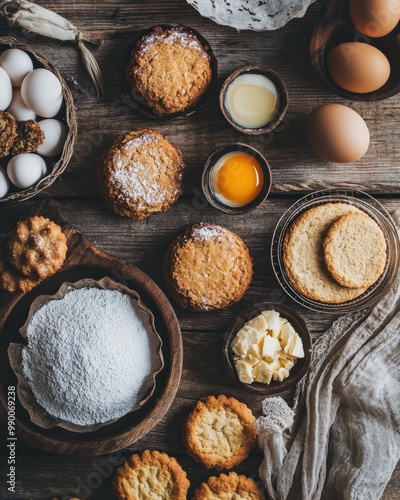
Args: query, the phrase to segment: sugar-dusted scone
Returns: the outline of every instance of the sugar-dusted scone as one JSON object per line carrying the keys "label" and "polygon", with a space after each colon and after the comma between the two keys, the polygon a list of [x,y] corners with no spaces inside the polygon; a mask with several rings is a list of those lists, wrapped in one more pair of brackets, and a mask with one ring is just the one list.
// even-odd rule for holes
{"label": "sugar-dusted scone", "polygon": [[16,271],[21,274],[34,280],[42,280],[56,272],[63,264],[66,258],[67,250],[66,236],[62,231],[60,226],[48,219],[40,216],[34,216],[24,221],[20,221],[9,235],[7,242],[8,250],[8,257],[9,261]]}
{"label": "sugar-dusted scone", "polygon": [[184,186],[183,181],[186,166],[181,151],[172,144],[158,131],[149,129],[138,129],[127,133],[118,138],[101,160],[98,172],[98,179],[101,192],[109,208],[119,215],[129,217],[136,220],[141,220],[155,213],[168,210],[178,199],[183,193]]}
{"label": "sugar-dusted scone", "polygon": [[33,280],[22,275],[16,272],[10,265],[7,260],[6,252],[2,249],[0,249],[0,289],[12,293],[19,292],[25,293],[29,291],[38,284],[38,281]]}
{"label": "sugar-dusted scone", "polygon": [[119,500],[186,500],[190,483],[185,472],[176,459],[158,451],[146,450],[138,454],[133,455],[118,469],[113,481],[114,491]]}
{"label": "sugar-dusted scone", "polygon": [[137,98],[157,115],[164,116],[183,111],[195,104],[206,91],[211,81],[212,75],[210,56],[194,33],[179,27],[167,29],[157,26],[149,33],[145,35],[139,40],[131,54],[126,73],[129,84]]}
{"label": "sugar-dusted scone", "polygon": [[250,285],[253,274],[252,260],[247,247],[241,238],[234,233],[223,227],[214,224],[200,223],[189,227],[173,241],[168,250],[164,260],[164,276],[170,291],[176,301],[183,307],[198,311],[207,311],[225,308],[240,300]]}
{"label": "sugar-dusted scone", "polygon": [[15,119],[11,114],[6,111],[0,111],[0,158],[8,155],[16,137],[17,133],[17,123]]}
{"label": "sugar-dusted scone", "polygon": [[45,135],[40,126],[38,122],[34,120],[29,120],[23,121],[17,123],[16,137],[15,137],[10,153],[14,155],[32,152],[35,152],[45,139]]}
{"label": "sugar-dusted scone", "polygon": [[243,475],[239,475],[234,472],[230,472],[228,475],[224,474],[217,476],[210,477],[206,482],[201,484],[195,491],[193,498],[193,500],[264,500],[265,496],[261,489],[253,479]]}
{"label": "sugar-dusted scone", "polygon": [[208,468],[214,468],[218,470],[229,469],[242,462],[249,454],[256,441],[255,419],[250,409],[243,403],[232,397],[228,398],[224,394],[217,397],[210,396],[198,402],[184,423],[183,436],[183,441],[189,455],[204,466]]}
{"label": "sugar-dusted scone", "polygon": [[283,247],[283,265],[287,276],[296,290],[304,296],[317,301],[334,304],[342,303],[353,299],[365,292],[366,287],[352,289],[341,285],[335,281],[326,268],[324,260],[324,238],[331,225],[344,215],[351,213],[364,213],[358,208],[346,203],[339,202],[322,204],[308,210],[298,217],[289,228],[284,238]]}
{"label": "sugar-dusted scone", "polygon": [[368,288],[376,282],[384,271],[387,259],[387,244],[382,230],[376,222],[366,214],[352,213],[340,217],[329,229],[324,240],[324,255],[326,267],[335,280],[341,285],[352,288]]}

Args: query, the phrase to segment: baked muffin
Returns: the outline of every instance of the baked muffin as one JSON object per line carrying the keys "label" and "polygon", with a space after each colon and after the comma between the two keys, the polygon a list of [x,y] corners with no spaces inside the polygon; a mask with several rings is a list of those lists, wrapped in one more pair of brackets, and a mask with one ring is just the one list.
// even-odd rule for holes
{"label": "baked muffin", "polygon": [[9,262],[18,273],[33,280],[42,280],[56,272],[63,264],[66,258],[67,250],[66,236],[62,231],[60,226],[48,219],[40,216],[34,216],[24,221],[20,221],[9,235],[7,242]]}
{"label": "baked muffin", "polygon": [[184,111],[195,104],[202,96],[210,85],[212,77],[211,59],[209,53],[194,33],[189,30],[179,27],[167,29],[157,26],[149,33],[145,35],[139,40],[131,54],[126,73],[129,84],[137,99],[159,116],[165,116]]}
{"label": "baked muffin", "polygon": [[185,230],[170,246],[164,260],[164,274],[167,285],[175,300],[183,307],[198,311],[203,311],[223,309],[240,300],[250,285],[253,274],[252,260],[247,247],[241,238],[227,229],[217,225],[205,223],[200,223],[192,226]]}
{"label": "baked muffin", "polygon": [[98,175],[98,179],[101,192],[109,208],[119,215],[129,217],[136,220],[141,220],[155,213],[166,211],[176,202],[183,192],[183,181],[185,165],[181,151],[174,146],[158,131],[149,129],[139,129],[127,133],[117,139],[101,160]]}

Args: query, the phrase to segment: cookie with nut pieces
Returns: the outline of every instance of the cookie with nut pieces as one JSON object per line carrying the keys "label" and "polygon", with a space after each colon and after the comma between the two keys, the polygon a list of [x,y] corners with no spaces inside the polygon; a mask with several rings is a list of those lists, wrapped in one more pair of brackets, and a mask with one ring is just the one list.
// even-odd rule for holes
{"label": "cookie with nut pieces", "polygon": [[40,216],[34,216],[23,221],[19,221],[16,226],[10,233],[7,241],[8,253],[8,260],[16,271],[25,276],[34,280],[42,280],[51,275],[61,268],[66,258],[67,250],[67,240],[59,225],[47,218]]}
{"label": "cookie with nut pieces", "polygon": [[193,498],[193,500],[233,500],[237,499],[246,500],[264,500],[265,496],[262,490],[253,479],[243,475],[239,475],[234,472],[230,472],[228,475],[224,474],[217,476],[210,477],[207,481],[201,484],[195,491]]}
{"label": "cookie with nut pieces", "polygon": [[13,155],[35,152],[45,139],[45,135],[40,126],[38,122],[34,120],[25,120],[17,123],[16,136],[12,146],[10,152]]}
{"label": "cookie with nut pieces", "polygon": [[189,455],[207,468],[214,468],[218,470],[229,469],[240,463],[248,456],[256,441],[255,418],[248,407],[234,398],[223,395],[216,396],[210,396],[198,402],[185,421],[183,431],[183,441]]}
{"label": "cookie with nut pieces", "polygon": [[158,451],[146,450],[140,453],[132,455],[118,470],[113,480],[114,491],[119,500],[138,500],[142,499],[151,500],[186,500],[190,483],[185,472],[176,459]]}
{"label": "cookie with nut pieces", "polygon": [[0,111],[0,158],[8,155],[13,145],[15,139],[17,135],[17,123],[14,117],[9,112],[5,111]]}
{"label": "cookie with nut pieces", "polygon": [[10,293],[20,292],[25,293],[29,291],[38,284],[38,281],[31,279],[16,272],[8,262],[7,259],[6,253],[4,249],[0,249],[0,289],[6,291]]}
{"label": "cookie with nut pieces", "polygon": [[253,275],[252,259],[248,249],[244,242],[239,236],[225,228],[217,225],[202,222],[189,227],[174,240],[167,251],[163,264],[165,280],[170,291],[177,303],[183,307],[198,311],[205,311],[223,309],[240,300],[247,290],[251,283]]}

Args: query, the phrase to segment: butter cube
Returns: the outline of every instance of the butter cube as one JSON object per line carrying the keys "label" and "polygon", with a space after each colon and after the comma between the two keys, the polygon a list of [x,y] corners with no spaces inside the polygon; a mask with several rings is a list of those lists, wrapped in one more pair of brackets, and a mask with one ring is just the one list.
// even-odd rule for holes
{"label": "butter cube", "polygon": [[[281,329],[279,338],[281,342],[282,347],[286,347],[288,344],[292,336],[296,333],[292,325],[288,322],[283,325]],[[289,352],[286,349],[285,350],[285,352]]]}
{"label": "butter cube", "polygon": [[253,357],[258,360],[259,360],[262,358],[261,349],[259,345],[260,344],[252,344],[248,350],[247,352],[249,357]]}
{"label": "butter cube", "polygon": [[246,356],[249,349],[253,344],[258,344],[265,334],[249,326],[244,326],[237,334],[231,345],[233,350],[236,355],[241,356]]}
{"label": "butter cube", "polygon": [[[279,359],[274,359],[273,361],[268,363],[269,366],[272,371],[278,370],[282,367],[281,363]],[[264,360],[265,362],[265,359]]]}
{"label": "butter cube", "polygon": [[254,382],[253,371],[253,366],[244,359],[241,359],[236,362],[236,369],[239,379],[242,383],[250,383]]}
{"label": "butter cube", "polygon": [[278,352],[279,352],[281,348],[279,340],[276,338],[266,335],[264,338],[262,348],[262,357],[269,357],[274,358],[277,353]]}
{"label": "butter cube", "polygon": [[304,352],[302,341],[299,335],[295,332],[295,334],[293,335],[291,344],[287,352],[292,356],[296,357],[297,358],[304,358],[305,355]]}
{"label": "butter cube", "polygon": [[264,333],[268,330],[268,326],[267,322],[262,314],[260,314],[245,324],[245,325],[253,328],[259,331]]}
{"label": "butter cube", "polygon": [[273,379],[276,380],[282,381],[289,376],[289,370],[283,367],[281,367],[281,368],[273,372]]}
{"label": "butter cube", "polygon": [[289,370],[294,366],[294,362],[292,360],[288,359],[281,358],[280,361],[283,367]]}
{"label": "butter cube", "polygon": [[272,336],[276,338],[280,335],[279,334],[281,328],[280,321],[280,317],[279,313],[273,310],[267,310],[262,312],[262,315],[265,319],[268,325],[268,329],[270,330]]}
{"label": "butter cube", "polygon": [[273,371],[270,367],[268,363],[262,361],[255,365],[253,369],[254,381],[262,383],[269,384],[271,380],[273,375]]}

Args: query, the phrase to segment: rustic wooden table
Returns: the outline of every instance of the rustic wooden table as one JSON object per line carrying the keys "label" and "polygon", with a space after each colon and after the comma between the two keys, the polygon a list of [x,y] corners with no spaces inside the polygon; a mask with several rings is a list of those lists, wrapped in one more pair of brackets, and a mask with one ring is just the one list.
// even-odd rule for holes
{"label": "rustic wooden table", "polygon": [[[308,60],[308,43],[312,29],[320,14],[320,2],[313,4],[303,19],[294,20],[278,31],[265,33],[241,32],[217,25],[202,17],[183,0],[150,0],[142,1],[120,0],[73,0],[69,2],[42,0],[41,4],[57,11],[86,31],[104,37],[104,44],[94,52],[105,75],[106,98],[96,100],[75,48],[9,29],[2,20],[0,34],[10,34],[26,40],[53,60],[73,90],[77,111],[79,134],[76,150],[68,170],[42,196],[54,197],[63,205],[65,218],[80,229],[100,248],[137,265],[165,289],[160,270],[160,259],[170,240],[188,224],[201,221],[215,222],[233,230],[244,238],[254,259],[255,275],[251,288],[242,301],[227,311],[199,314],[176,308],[181,325],[184,345],[184,365],[181,383],[176,399],[164,418],[147,436],[114,457],[61,457],[42,452],[19,441],[17,449],[17,492],[13,495],[6,490],[6,429],[1,425],[1,467],[0,498],[17,500],[79,497],[104,500],[113,498],[111,484],[115,464],[136,451],[154,447],[176,456],[187,471],[193,487],[215,472],[204,469],[187,456],[181,441],[182,422],[196,400],[206,395],[222,393],[235,396],[249,405],[258,416],[262,398],[236,388],[225,372],[221,358],[222,335],[232,317],[248,305],[261,300],[280,300],[295,307],[304,317],[315,339],[332,324],[334,317],[310,312],[295,305],[281,291],[272,272],[269,255],[272,232],[281,214],[304,193],[339,184],[364,190],[377,196],[389,211],[400,207],[400,184],[398,178],[400,143],[398,123],[400,96],[373,103],[345,102],[325,89],[312,73]],[[180,22],[198,29],[211,43],[219,62],[220,83],[236,68],[249,64],[262,64],[274,68],[287,82],[290,100],[286,124],[270,136],[251,137],[243,135],[227,125],[219,110],[216,96],[198,113],[190,117],[169,121],[153,122],[135,113],[130,106],[119,79],[119,56],[129,39],[139,30],[161,22]],[[183,150],[189,169],[185,196],[169,211],[141,222],[121,218],[108,211],[100,197],[95,178],[96,164],[102,151],[120,134],[134,128],[145,126],[156,127]],[[200,193],[200,177],[204,159],[216,146],[235,141],[245,142],[261,150],[269,160],[273,175],[273,185],[271,197],[257,211],[245,216],[233,217],[221,213],[207,205]],[[328,102],[343,102],[361,113],[370,128],[371,144],[366,156],[353,166],[329,164],[314,156],[306,144],[303,132],[306,115],[316,106]],[[254,476],[262,458],[260,449],[234,470]],[[383,497],[387,500],[400,499],[400,468],[398,466]],[[0,224],[20,214],[30,202],[0,208]]]}

